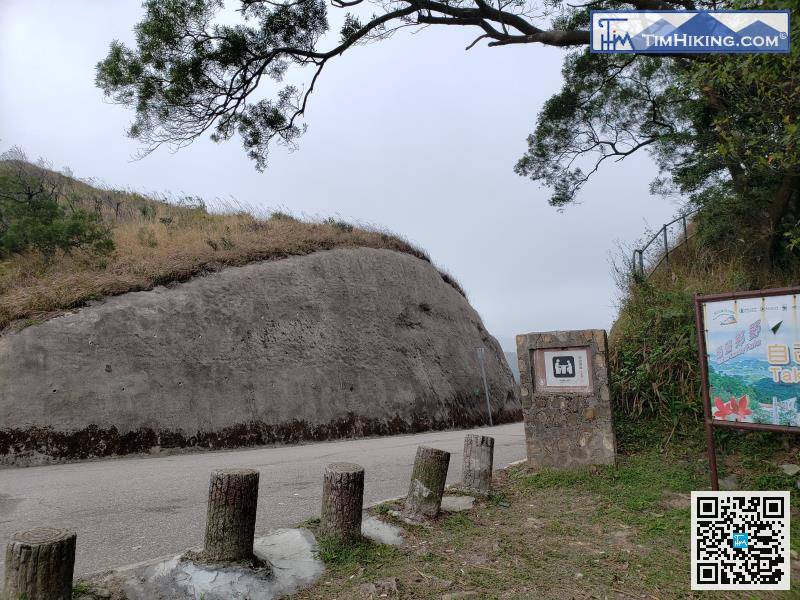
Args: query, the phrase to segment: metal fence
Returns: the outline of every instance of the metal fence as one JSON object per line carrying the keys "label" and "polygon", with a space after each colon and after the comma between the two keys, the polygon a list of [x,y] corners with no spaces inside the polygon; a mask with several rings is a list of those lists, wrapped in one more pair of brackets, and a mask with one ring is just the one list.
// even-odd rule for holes
{"label": "metal fence", "polygon": [[663,263],[669,266],[669,254],[686,241],[690,236],[686,220],[699,209],[695,209],[684,213],[668,223],[664,224],[642,247],[633,250],[632,268],[634,274],[645,278]]}

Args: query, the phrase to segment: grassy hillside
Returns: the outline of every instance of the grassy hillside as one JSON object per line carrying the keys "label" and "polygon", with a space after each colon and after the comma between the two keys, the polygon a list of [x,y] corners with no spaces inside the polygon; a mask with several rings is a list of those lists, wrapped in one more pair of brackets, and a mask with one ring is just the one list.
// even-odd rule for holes
{"label": "grassy hillside", "polygon": [[644,418],[656,418],[672,433],[692,433],[698,431],[702,417],[693,298],[695,293],[707,294],[793,285],[800,281],[800,265],[798,261],[779,267],[753,262],[743,253],[737,253],[729,249],[714,250],[697,235],[669,255],[669,266],[663,263],[645,279],[625,273],[621,274],[622,299],[620,313],[610,336],[610,355],[617,414],[632,425]]}
{"label": "grassy hillside", "polygon": [[[78,250],[57,253],[50,257],[32,250],[0,260],[0,330],[14,324],[24,325],[55,312],[80,306],[88,301],[181,280],[228,265],[240,265],[255,261],[276,259],[342,247],[383,248],[407,253],[430,263],[428,254],[401,237],[373,227],[357,226],[335,219],[317,220],[299,219],[280,212],[261,215],[233,201],[216,202],[210,207],[202,199],[190,197],[164,200],[133,192],[100,188],[66,175],[20,161],[0,161],[0,194],[13,188],[20,170],[57,188],[59,200],[69,210],[83,210],[100,215],[110,231],[114,249],[107,254]],[[444,280],[464,294],[457,282],[446,272],[440,271]]]}

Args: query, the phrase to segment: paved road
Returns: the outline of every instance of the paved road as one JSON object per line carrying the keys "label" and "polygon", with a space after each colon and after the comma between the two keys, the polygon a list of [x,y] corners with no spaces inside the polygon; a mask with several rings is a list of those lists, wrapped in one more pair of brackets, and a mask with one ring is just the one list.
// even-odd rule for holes
{"label": "paved road", "polygon": [[[195,453],[161,457],[118,459],[60,465],[0,470],[0,549],[15,531],[43,525],[70,527],[78,532],[76,574],[85,574],[182,551],[185,547],[202,546],[208,478],[212,468],[249,467],[260,470],[259,506],[256,527],[259,534],[276,527],[291,525],[318,514],[324,468],[327,463],[345,461],[360,463],[366,470],[365,503],[371,503],[405,494],[416,447],[423,443],[452,452],[448,482],[456,482],[460,477],[464,431],[448,431],[412,435],[231,451]],[[472,430],[495,437],[495,467],[500,468],[524,457],[524,436],[522,423]],[[0,573],[3,567],[4,552],[0,552]]]}

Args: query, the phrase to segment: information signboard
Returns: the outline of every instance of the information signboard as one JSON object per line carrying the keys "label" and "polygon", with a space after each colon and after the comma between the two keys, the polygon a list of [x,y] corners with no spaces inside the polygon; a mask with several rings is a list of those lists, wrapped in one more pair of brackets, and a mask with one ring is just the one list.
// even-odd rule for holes
{"label": "information signboard", "polygon": [[708,379],[712,419],[731,422],[768,424],[800,427],[800,414],[797,400],[800,393],[800,324],[798,320],[797,294],[730,299],[703,303],[708,370]]}
{"label": "information signboard", "polygon": [[730,427],[791,433],[800,433],[800,415],[798,401],[800,394],[800,319],[798,304],[800,288],[783,288],[694,297],[698,338],[698,348],[712,489],[718,489],[718,483],[712,427]]}

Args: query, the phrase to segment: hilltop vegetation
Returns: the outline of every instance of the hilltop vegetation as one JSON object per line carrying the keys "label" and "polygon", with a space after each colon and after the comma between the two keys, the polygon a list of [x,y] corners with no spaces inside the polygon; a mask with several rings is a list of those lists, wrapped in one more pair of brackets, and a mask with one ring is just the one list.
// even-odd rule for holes
{"label": "hilltop vegetation", "polygon": [[670,252],[669,266],[663,263],[646,277],[639,277],[626,270],[619,274],[622,292],[619,316],[610,337],[612,380],[615,390],[617,415],[632,424],[652,419],[663,424],[671,435],[694,435],[699,432],[703,413],[697,357],[697,342],[693,302],[694,295],[788,286],[800,282],[800,261],[790,257],[779,263],[772,263],[754,258],[746,249],[746,230],[739,232],[743,242],[734,247],[709,243],[703,231],[703,220],[709,218],[702,210],[696,218],[695,227],[698,233],[675,251]]}
{"label": "hilltop vegetation", "polygon": [[[702,416],[693,305],[693,295],[787,286],[800,282],[800,103],[800,79],[786,75],[798,72],[800,52],[795,44],[788,55],[710,55],[694,61],[655,59],[646,74],[655,91],[633,78],[629,91],[640,94],[648,113],[661,124],[650,149],[661,174],[651,185],[652,192],[681,200],[684,209],[696,209],[690,223],[691,238],[647,277],[632,276],[628,257],[617,275],[622,293],[619,316],[611,337],[611,357],[618,415],[635,423],[650,417],[666,427],[665,440],[682,433],[697,434]],[[791,4],[779,0],[760,4],[759,8],[787,9]],[[725,8],[753,9],[750,1],[726,3]],[[791,35],[800,33],[796,10],[791,16]],[[650,99],[655,92],[664,104],[662,113]],[[586,79],[586,91],[594,95],[594,79]],[[569,127],[555,130],[569,142]],[[729,440],[735,435],[719,431],[718,437]],[[631,61],[646,66],[651,57]],[[624,85],[610,84],[613,89],[626,90]],[[628,94],[618,96],[627,106]]]}
{"label": "hilltop vegetation", "polygon": [[[226,266],[311,253],[341,247],[365,247],[391,249],[431,262],[427,253],[399,236],[374,227],[358,226],[337,219],[301,220],[283,212],[260,214],[234,201],[218,202],[211,206],[197,196],[163,200],[135,192],[101,188],[48,168],[45,163],[31,164],[17,151],[11,160],[0,160],[0,196],[7,199],[0,207],[0,236],[17,224],[36,234],[25,243],[10,244],[0,249],[0,331],[15,322],[22,324],[44,318],[51,313],[80,306],[91,300],[179,281]],[[41,210],[27,210],[24,223],[9,209],[31,202],[21,190],[33,181],[49,193],[47,219]],[[440,270],[443,279],[463,294],[459,284],[447,273]]]}

